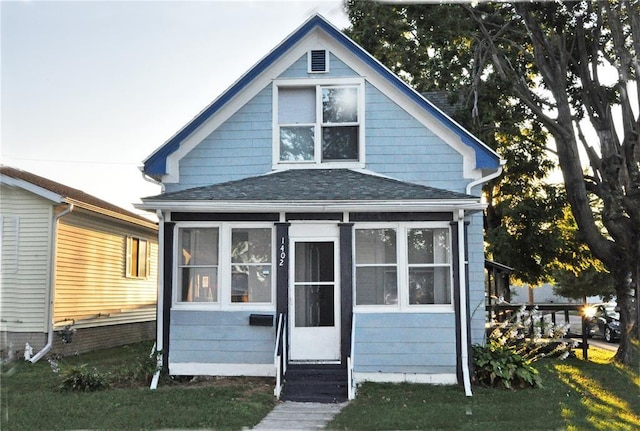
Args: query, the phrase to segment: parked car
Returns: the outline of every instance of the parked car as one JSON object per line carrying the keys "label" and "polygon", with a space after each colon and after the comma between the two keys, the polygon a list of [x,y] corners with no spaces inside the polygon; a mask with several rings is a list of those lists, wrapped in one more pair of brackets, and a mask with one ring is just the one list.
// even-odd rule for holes
{"label": "parked car", "polygon": [[607,342],[613,342],[620,339],[621,335],[620,316],[615,303],[604,303],[590,306],[585,308],[584,314],[589,336],[599,335],[604,337]]}

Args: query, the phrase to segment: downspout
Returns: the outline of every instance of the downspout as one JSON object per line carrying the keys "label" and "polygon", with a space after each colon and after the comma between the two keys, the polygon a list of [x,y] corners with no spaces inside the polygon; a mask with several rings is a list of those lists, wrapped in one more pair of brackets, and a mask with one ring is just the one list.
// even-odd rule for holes
{"label": "downspout", "polygon": [[[467,292],[466,287],[467,283],[466,276],[465,245],[464,209],[458,209],[458,268],[460,285],[459,306],[460,311],[461,351],[461,357],[463,380],[465,392],[466,396],[472,396],[470,371],[469,366],[469,351],[468,347],[470,342],[468,338],[468,327],[469,325],[467,313]],[[480,185],[501,175],[506,161],[500,159],[500,166],[492,173],[477,180],[470,182],[466,187],[466,194],[470,195],[474,186]]]}
{"label": "downspout", "polygon": [[156,213],[158,220],[159,229],[158,230],[158,281],[157,307],[156,316],[156,341],[155,345],[156,349],[157,361],[156,370],[152,378],[150,389],[154,391],[157,387],[159,378],[163,363],[163,354],[157,352],[162,352],[163,346],[163,330],[164,324],[163,320],[164,278],[164,221],[165,219],[162,210],[157,210]]}
{"label": "downspout", "polygon": [[466,187],[466,194],[470,195],[472,191],[473,187],[482,184],[491,180],[501,175],[503,171],[503,167],[507,162],[504,160],[500,160],[500,165],[496,171],[492,173],[477,180],[470,182]]}
{"label": "downspout", "polygon": [[54,312],[55,290],[57,242],[58,223],[60,219],[70,213],[74,210],[74,204],[68,204],[67,208],[53,217],[51,249],[51,266],[49,278],[49,295],[50,293],[49,304],[48,335],[46,344],[37,354],[30,358],[30,362],[35,363],[51,350],[53,343],[53,326]]}
{"label": "downspout", "polygon": [[460,313],[461,349],[461,359],[463,379],[466,396],[472,396],[469,363],[469,359],[468,344],[469,346],[468,331],[467,308],[466,304],[467,300],[466,293],[466,282],[465,241],[464,236],[465,232],[464,227],[464,210],[459,208],[458,213],[458,268],[460,285],[459,306]]}

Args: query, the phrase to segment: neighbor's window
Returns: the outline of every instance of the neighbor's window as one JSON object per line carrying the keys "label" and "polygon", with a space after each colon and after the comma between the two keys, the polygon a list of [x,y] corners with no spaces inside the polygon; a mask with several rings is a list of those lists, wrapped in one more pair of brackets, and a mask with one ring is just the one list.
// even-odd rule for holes
{"label": "neighbor's window", "polygon": [[278,145],[280,162],[318,163],[360,161],[360,144],[361,108],[359,100],[360,85],[330,86],[316,85],[307,87],[278,87]]}
{"label": "neighbor's window", "polygon": [[398,299],[397,270],[397,245],[395,229],[359,229],[355,231],[356,249],[356,305],[374,305],[397,304]]}
{"label": "neighbor's window", "polygon": [[180,302],[218,302],[219,228],[184,228],[179,231],[178,281]]}
{"label": "neighbor's window", "polygon": [[145,278],[149,276],[149,244],[147,240],[135,237],[127,237],[126,271],[126,276],[132,278]]}
{"label": "neighbor's window", "polygon": [[231,302],[267,303],[271,301],[272,259],[271,245],[272,241],[270,228],[233,228],[231,236]]}
{"label": "neighbor's window", "polygon": [[400,308],[430,304],[451,304],[451,274],[452,276],[450,234],[448,228],[413,227],[401,224],[394,228],[355,229],[356,305],[400,306]]}

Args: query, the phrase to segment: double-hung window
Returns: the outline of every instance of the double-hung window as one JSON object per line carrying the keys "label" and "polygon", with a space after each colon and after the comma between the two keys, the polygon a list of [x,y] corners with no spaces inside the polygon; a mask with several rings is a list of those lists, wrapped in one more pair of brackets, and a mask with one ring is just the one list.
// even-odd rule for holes
{"label": "double-hung window", "polygon": [[277,103],[275,133],[277,163],[299,164],[362,163],[363,119],[362,85],[358,83],[333,85],[318,84],[310,85],[276,85]]}
{"label": "double-hung window", "polygon": [[357,282],[356,295],[356,305],[385,305],[398,303],[397,248],[396,229],[383,229],[357,229],[355,233],[356,243],[356,278]]}
{"label": "double-hung window", "polygon": [[449,227],[417,226],[401,223],[390,226],[380,227],[374,226],[355,229],[355,306],[380,306],[405,310],[414,308],[419,309],[431,305],[452,305],[452,267],[450,231]]}
{"label": "double-hung window", "polygon": [[450,237],[448,228],[408,228],[406,232],[407,246],[408,298],[409,305],[432,304],[451,304],[451,274]]}
{"label": "double-hung window", "polygon": [[177,268],[176,281],[177,287],[176,300],[178,304],[197,303],[206,303],[227,306],[266,304],[272,304],[273,281],[272,259],[272,227],[245,227],[224,223],[214,227],[186,226],[177,228]]}
{"label": "double-hung window", "polygon": [[184,228],[179,230],[178,283],[178,302],[202,302],[215,303],[219,301],[218,294],[219,276],[218,272],[219,264],[219,228]]}
{"label": "double-hung window", "polygon": [[231,236],[231,302],[267,303],[271,301],[272,286],[271,288],[272,274],[271,267],[272,255],[271,241],[272,243],[271,229],[265,228],[233,228]]}

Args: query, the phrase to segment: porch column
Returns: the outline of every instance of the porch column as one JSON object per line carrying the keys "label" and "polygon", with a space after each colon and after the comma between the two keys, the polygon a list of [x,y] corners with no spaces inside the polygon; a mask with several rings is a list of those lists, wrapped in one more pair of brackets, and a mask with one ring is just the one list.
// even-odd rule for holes
{"label": "porch column", "polygon": [[286,315],[288,311],[288,295],[289,273],[289,229],[290,223],[275,223],[276,229],[276,246],[277,250],[276,255],[276,322],[280,314]]}
{"label": "porch column", "polygon": [[170,222],[166,222],[159,229],[163,229],[162,254],[162,262],[163,274],[159,275],[162,277],[162,298],[157,298],[162,305],[162,310],[158,310],[157,323],[161,322],[162,342],[160,348],[163,352],[163,371],[168,373],[169,355],[170,346],[169,341],[170,317],[172,301],[173,283],[173,254],[174,246],[173,241],[174,235],[175,223]]}
{"label": "porch column", "polygon": [[340,235],[339,241],[340,243],[340,271],[341,311],[341,362],[346,365],[347,356],[350,356],[351,342],[351,330],[353,314],[353,227],[353,223],[339,223]]}

